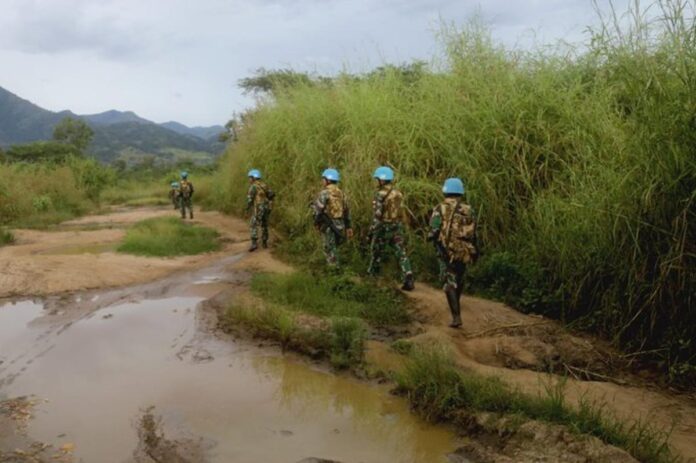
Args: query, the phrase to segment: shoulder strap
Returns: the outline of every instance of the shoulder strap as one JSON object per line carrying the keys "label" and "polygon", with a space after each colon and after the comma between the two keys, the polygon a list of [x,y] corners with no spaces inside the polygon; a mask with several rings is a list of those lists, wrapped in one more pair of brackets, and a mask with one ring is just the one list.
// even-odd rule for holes
{"label": "shoulder strap", "polygon": [[458,209],[460,205],[461,198],[458,198],[449,217],[448,223],[448,227],[446,237],[446,241],[444,242],[445,246],[449,246],[449,245],[451,238],[453,220],[454,216]]}

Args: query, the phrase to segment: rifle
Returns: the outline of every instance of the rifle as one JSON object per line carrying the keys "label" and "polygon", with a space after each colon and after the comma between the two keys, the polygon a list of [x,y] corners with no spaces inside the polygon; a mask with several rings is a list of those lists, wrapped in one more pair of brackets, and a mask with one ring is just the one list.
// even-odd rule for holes
{"label": "rifle", "polygon": [[334,234],[336,238],[336,244],[339,245],[345,241],[345,237],[343,231],[337,227],[333,220],[323,211],[317,216],[315,223],[319,225],[319,226],[323,225],[331,229]]}

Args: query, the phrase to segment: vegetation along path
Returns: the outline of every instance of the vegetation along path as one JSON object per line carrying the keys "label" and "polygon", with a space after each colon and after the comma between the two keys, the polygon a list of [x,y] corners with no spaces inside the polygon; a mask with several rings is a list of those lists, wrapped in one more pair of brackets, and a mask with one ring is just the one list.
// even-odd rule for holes
{"label": "vegetation along path", "polygon": [[[422,346],[444,346],[462,370],[495,376],[526,393],[539,394],[560,382],[567,402],[573,407],[590,400],[621,420],[641,419],[660,429],[671,429],[670,444],[686,461],[696,460],[696,404],[692,398],[658,389],[637,376],[622,372],[620,356],[598,340],[574,336],[552,321],[519,313],[502,304],[468,296],[463,303],[463,330],[447,329],[447,309],[440,291],[422,284],[409,296],[412,322],[400,332],[372,333],[367,341],[362,381],[343,373],[330,373],[325,364],[281,353],[272,343],[249,342],[248,336],[232,336],[218,329],[231,304],[254,306],[269,304],[251,289],[254,273],[292,275],[297,271],[266,251],[246,254],[248,230],[244,221],[214,212],[197,212],[195,222],[219,231],[221,249],[201,255],[157,258],[115,253],[129,226],[141,220],[173,215],[165,208],[115,209],[109,213],[66,222],[49,231],[16,230],[16,244],[0,248],[0,404],[0,462],[58,461],[297,462],[321,458],[344,462],[535,461],[636,461],[625,452],[583,436],[540,424],[529,432],[482,441],[473,424],[445,427],[428,424],[409,412],[406,401],[390,394],[387,386],[374,379],[402,370],[409,357],[403,352]],[[302,323],[313,324],[308,314]]]}

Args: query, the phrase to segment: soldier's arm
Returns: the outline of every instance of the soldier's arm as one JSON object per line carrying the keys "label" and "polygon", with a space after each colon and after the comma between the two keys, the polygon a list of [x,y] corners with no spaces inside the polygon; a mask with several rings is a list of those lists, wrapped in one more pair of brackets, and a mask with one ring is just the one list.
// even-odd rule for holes
{"label": "soldier's arm", "polygon": [[192,196],[194,192],[194,186],[193,184],[189,182],[190,188],[190,195]]}
{"label": "soldier's arm", "polygon": [[247,194],[246,203],[246,211],[250,210],[254,202],[254,200],[256,193],[256,189],[255,185],[251,185],[248,190]]}
{"label": "soldier's arm", "polygon": [[314,215],[314,225],[319,227],[321,214],[324,213],[328,200],[328,193],[323,189],[319,194],[317,198],[311,205]]}
{"label": "soldier's arm", "polygon": [[373,217],[371,227],[371,231],[376,230],[381,224],[383,219],[384,207],[384,198],[380,191],[375,193],[373,200]]}
{"label": "soldier's arm", "polygon": [[432,213],[429,224],[430,229],[427,238],[428,241],[435,241],[439,235],[441,229],[442,223],[442,216],[439,207],[435,207]]}

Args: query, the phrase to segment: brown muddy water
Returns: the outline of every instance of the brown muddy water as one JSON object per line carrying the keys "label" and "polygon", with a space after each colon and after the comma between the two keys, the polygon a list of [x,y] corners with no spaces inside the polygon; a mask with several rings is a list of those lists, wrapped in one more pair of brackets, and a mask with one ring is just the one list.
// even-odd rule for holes
{"label": "brown muddy water", "polygon": [[[346,377],[334,375],[295,359],[242,342],[220,338],[205,328],[202,302],[223,289],[230,290],[245,277],[225,269],[234,259],[227,259],[210,268],[131,288],[35,300],[0,303],[0,400],[24,395],[39,400],[26,430],[31,439],[58,447],[73,443],[75,461],[110,463],[141,461],[136,453],[143,448],[142,416],[151,411],[161,432],[169,439],[196,443],[198,457],[175,461],[295,463],[311,456],[345,462],[384,462],[423,463],[447,462],[447,454],[456,448],[457,440],[447,429],[426,424],[410,413],[404,400],[390,395],[385,387],[368,385]],[[0,433],[0,450],[4,444]]]}

